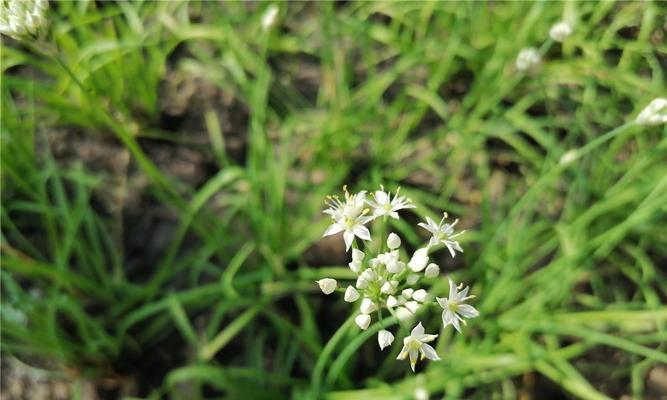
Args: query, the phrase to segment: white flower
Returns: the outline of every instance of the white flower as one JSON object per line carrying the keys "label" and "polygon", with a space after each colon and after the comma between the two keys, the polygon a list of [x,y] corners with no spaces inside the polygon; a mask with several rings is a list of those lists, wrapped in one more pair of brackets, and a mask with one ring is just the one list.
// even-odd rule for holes
{"label": "white flower", "polygon": [[466,300],[476,297],[472,295],[467,297],[469,289],[467,286],[459,292],[458,290],[462,288],[463,284],[458,287],[450,278],[449,283],[450,289],[449,294],[449,298],[436,298],[436,299],[440,306],[444,309],[442,315],[443,324],[445,327],[451,323],[457,331],[461,332],[459,321],[465,323],[467,322],[460,317],[469,318],[474,318],[479,316],[479,312],[472,306],[464,303]]}
{"label": "white flower", "polygon": [[349,302],[351,303],[356,301],[360,296],[358,292],[354,287],[350,285],[347,288],[344,295],[344,301]]}
{"label": "white flower", "polygon": [[428,294],[425,289],[421,289],[414,291],[414,293],[412,294],[412,298],[417,301],[423,303],[425,300]]}
{"label": "white flower", "polygon": [[46,21],[45,15],[48,4],[48,0],[11,0],[0,3],[0,33],[7,35],[19,40],[27,36],[36,34]]}
{"label": "white flower", "polygon": [[394,335],[390,332],[386,330],[382,330],[378,332],[378,343],[382,351],[385,347],[392,345],[391,344],[393,343],[394,339]]}
{"label": "white flower", "polygon": [[532,48],[526,48],[521,50],[518,55],[516,61],[516,65],[517,69],[521,71],[525,71],[531,68],[536,65],[540,62],[540,56],[537,49],[530,47]]}
{"label": "white flower", "polygon": [[262,16],[261,23],[262,29],[266,31],[274,25],[279,9],[275,4],[271,4],[265,11]]}
{"label": "white flower", "polygon": [[319,286],[321,290],[324,294],[330,294],[336,289],[337,285],[337,281],[334,279],[329,278],[325,278],[317,281],[316,282]]}
{"label": "white flower", "polygon": [[640,125],[657,125],[667,123],[667,99],[663,98],[656,98],[647,106],[643,109],[637,117],[635,122]]}
{"label": "white flower", "polygon": [[392,218],[399,219],[398,211],[402,209],[415,208],[415,207],[410,200],[403,196],[399,196],[400,186],[397,190],[392,200],[390,193],[384,191],[384,189],[381,185],[381,189],[373,193],[374,200],[368,200],[367,202],[373,210],[374,219],[383,216],[391,216]]}
{"label": "white flower", "polygon": [[[428,252],[428,248],[421,248],[416,250],[408,264],[408,267],[414,272],[418,272],[424,269],[429,261]],[[422,225],[421,223],[418,225]]]}
{"label": "white flower", "polygon": [[377,306],[372,300],[368,298],[364,298],[361,303],[360,308],[361,313],[364,314],[370,314],[375,311],[377,310]]}
{"label": "white flower", "polygon": [[394,250],[401,246],[401,239],[393,232],[389,234],[387,241],[387,245],[389,249]]}
{"label": "white flower", "polygon": [[434,361],[441,360],[433,347],[426,343],[433,341],[439,335],[428,334],[424,334],[424,329],[421,322],[411,331],[410,336],[406,337],[403,342],[404,344],[402,349],[397,358],[399,360],[403,360],[409,356],[410,364],[414,373],[418,356],[421,352],[421,359],[427,358]]}
{"label": "white flower", "polygon": [[428,278],[433,278],[438,276],[440,271],[439,266],[434,263],[430,263],[426,268],[424,272],[425,276]]}
{"label": "white flower", "polygon": [[357,289],[364,289],[368,287],[368,281],[366,281],[362,276],[358,277],[356,282],[355,285]]}
{"label": "white flower", "polygon": [[370,323],[371,319],[370,315],[365,314],[361,314],[356,317],[355,318],[355,322],[362,330],[366,330],[368,327]]}
{"label": "white flower", "polygon": [[572,34],[573,28],[571,24],[565,21],[560,21],[555,24],[550,28],[549,35],[553,40],[558,42],[562,42]]}
{"label": "white flower", "polygon": [[451,224],[445,223],[445,219],[447,218],[447,213],[444,213],[444,215],[440,222],[436,224],[433,220],[428,217],[426,219],[427,223],[419,223],[418,225],[429,231],[432,235],[428,245],[428,247],[441,243],[445,245],[453,257],[455,257],[455,251],[464,252],[457,240],[452,240],[465,232],[465,230],[455,234],[454,231],[454,227],[458,222],[458,218]]}
{"label": "white flower", "polygon": [[333,222],[324,232],[323,236],[327,236],[342,232],[346,246],[346,250],[350,249],[355,236],[363,240],[371,241],[370,231],[364,225],[374,218],[366,215],[368,210],[364,209],[365,199],[365,190],[354,195],[350,195],[344,187],[346,200],[343,204],[337,197],[330,196],[327,201],[329,208],[323,211],[331,216]]}

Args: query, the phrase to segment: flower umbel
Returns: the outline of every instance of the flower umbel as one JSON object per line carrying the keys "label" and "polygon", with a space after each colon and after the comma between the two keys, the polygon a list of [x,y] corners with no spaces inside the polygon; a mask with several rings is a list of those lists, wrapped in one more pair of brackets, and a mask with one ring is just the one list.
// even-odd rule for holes
{"label": "flower umbel", "polygon": [[434,348],[427,343],[432,341],[439,335],[431,334],[425,334],[421,322],[416,326],[415,326],[408,337],[404,338],[403,347],[397,358],[399,360],[404,360],[409,355],[410,365],[414,373],[415,367],[419,354],[421,354],[421,359],[427,358],[436,361],[440,359]]}
{"label": "flower umbel", "polygon": [[7,35],[18,40],[36,34],[46,21],[45,15],[48,4],[48,0],[11,0],[0,3],[0,33]]}
{"label": "flower umbel", "polygon": [[459,322],[462,322],[465,326],[466,322],[462,317],[467,318],[474,318],[479,316],[479,313],[473,306],[463,303],[467,300],[475,297],[474,295],[468,296],[469,287],[463,288],[463,284],[457,286],[450,278],[449,283],[450,290],[448,298],[436,298],[437,302],[443,309],[442,318],[444,327],[445,326],[452,324],[457,331],[461,333],[461,330]]}
{"label": "flower umbel", "polygon": [[532,48],[526,48],[521,50],[518,55],[516,61],[516,66],[518,70],[522,71],[526,71],[539,64],[541,58],[537,49],[530,47]]}

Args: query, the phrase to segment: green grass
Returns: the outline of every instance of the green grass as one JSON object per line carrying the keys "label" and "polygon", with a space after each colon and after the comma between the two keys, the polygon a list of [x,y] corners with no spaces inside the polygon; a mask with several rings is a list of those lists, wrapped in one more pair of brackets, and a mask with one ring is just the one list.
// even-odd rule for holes
{"label": "green grass", "polygon": [[[642,128],[630,122],[654,97],[665,96],[665,5],[656,2],[516,3],[361,2],[281,4],[277,24],[266,33],[259,24],[268,3],[122,2],[101,6],[92,2],[52,2],[46,44],[25,46],[2,38],[2,354],[61,375],[66,369],[72,382],[104,382],[114,395],[153,398],[254,398],[409,399],[419,384],[435,396],[447,398],[512,398],[545,385],[576,398],[647,397],[650,368],[667,362],[667,234],[667,131],[664,126]],[[439,260],[443,273],[430,292],[445,295],[448,274],[471,285],[481,314],[459,335],[444,329],[436,346],[443,361],[430,363],[416,376],[396,358],[402,339],[381,353],[376,342],[377,323],[362,334],[349,320],[352,310],[339,299],[324,298],[313,281],[321,277],[351,278],[346,264],[312,262],[308,255],[328,224],[321,213],[325,194],[337,193],[345,183],[355,190],[398,187],[418,205],[418,218],[445,210],[462,220],[464,255]],[[170,226],[154,263],[142,262],[140,274],[129,267],[148,257],[127,252],[123,245],[135,235],[122,217],[135,197],[145,198],[142,213],[162,209]],[[162,116],[168,84],[178,97],[193,83],[219,91],[218,98],[187,110],[192,125],[170,130]],[[202,153],[209,165],[202,183],[182,178],[154,155],[155,144]],[[92,168],[76,149],[88,143],[116,143],[106,154],[127,154],[127,168]],[[543,47],[544,59],[538,70],[523,74],[514,69],[515,54],[527,46]],[[563,44],[547,42],[549,26],[565,17],[575,18],[575,34]],[[402,223],[393,226],[411,247],[423,242],[424,234]],[[230,152],[230,134],[244,141],[242,157]],[[564,153],[584,148],[575,163],[558,164]],[[51,139],[62,130],[76,134],[62,144]],[[55,150],[63,145],[76,155],[64,161]],[[147,247],[156,240],[151,233],[144,238]],[[419,316],[438,321],[437,313]]]}

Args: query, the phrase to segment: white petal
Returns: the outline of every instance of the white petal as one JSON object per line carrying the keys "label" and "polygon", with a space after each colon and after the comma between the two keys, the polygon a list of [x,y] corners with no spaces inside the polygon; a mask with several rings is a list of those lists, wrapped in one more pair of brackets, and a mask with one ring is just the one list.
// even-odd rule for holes
{"label": "white petal", "polygon": [[440,358],[433,347],[427,344],[422,344],[421,348],[423,356],[424,356],[429,359],[435,361],[440,360]]}
{"label": "white petal", "polygon": [[344,230],[344,227],[340,224],[336,222],[328,227],[325,232],[324,231],[323,237],[335,234],[340,232]]}
{"label": "white petal", "polygon": [[449,299],[445,298],[436,297],[436,300],[440,306],[444,309],[447,309],[448,307],[448,300]]}
{"label": "white petal", "polygon": [[399,360],[403,360],[407,357],[408,353],[408,348],[405,344],[396,359]]}
{"label": "white petal", "polygon": [[462,333],[460,326],[459,320],[455,318],[454,318],[452,322],[452,324],[456,330],[460,333]]}
{"label": "white petal", "polygon": [[355,318],[355,322],[362,330],[366,330],[370,324],[371,318],[369,315],[363,314],[361,314],[356,317]]}
{"label": "white petal", "polygon": [[410,364],[413,371],[414,372],[415,371],[415,367],[419,354],[418,350],[414,349],[410,349],[408,352],[409,354]]}
{"label": "white petal", "polygon": [[345,230],[345,232],[343,234],[344,241],[346,246],[346,251],[350,249],[351,246],[354,239],[354,233],[351,231]]}
{"label": "white petal", "polygon": [[370,231],[365,226],[361,225],[354,227],[354,235],[355,235],[364,240],[370,241],[371,240]]}
{"label": "white petal", "polygon": [[479,316],[479,312],[473,306],[466,304],[460,304],[457,309],[457,313],[467,318],[474,318]]}
{"label": "white petal", "polygon": [[454,315],[450,310],[446,309],[445,309],[442,314],[443,327],[445,327],[450,324],[454,324],[453,323],[456,319]]}
{"label": "white petal", "polygon": [[411,336],[414,337],[418,337],[424,334],[424,328],[421,323],[420,321],[413,329],[411,332]]}
{"label": "white petal", "polygon": [[452,301],[456,301],[457,297],[457,288],[455,282],[450,279],[449,280],[449,300]]}

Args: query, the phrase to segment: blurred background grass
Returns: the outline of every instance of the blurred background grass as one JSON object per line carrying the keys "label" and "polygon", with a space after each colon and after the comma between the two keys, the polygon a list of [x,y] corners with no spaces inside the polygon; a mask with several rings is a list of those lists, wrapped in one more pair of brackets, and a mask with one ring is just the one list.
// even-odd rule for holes
{"label": "blurred background grass", "polygon": [[[263,30],[260,19],[271,3],[167,2],[80,2],[51,2],[46,54],[37,46],[2,38],[2,327],[3,395],[12,398],[38,398],[37,388],[56,398],[261,398],[409,399],[420,386],[436,398],[621,398],[644,399],[666,396],[667,284],[667,132],[664,127],[627,126],[569,166],[558,165],[561,156],[630,121],[653,98],[665,95],[667,7],[660,2],[510,3],[372,2],[279,4],[275,25]],[[425,364],[416,376],[395,359],[401,340],[381,354],[373,335],[350,327],[335,347],[325,345],[352,312],[342,299],[322,296],[313,281],[321,277],[350,278],[342,241],[320,239],[327,222],[321,214],[325,194],[338,192],[344,183],[355,190],[398,187],[418,205],[417,213],[394,227],[411,247],[425,238],[408,227],[419,218],[445,210],[462,220],[464,254],[454,260],[441,255],[442,278],[433,282],[432,293],[445,294],[447,274],[471,285],[482,316],[470,323],[464,336],[442,331],[436,347],[444,360]],[[550,26],[564,17],[575,22],[575,34],[564,43],[550,44],[540,67],[528,73],[518,73],[513,62],[521,48],[545,44]],[[437,323],[437,312],[419,318]]]}

